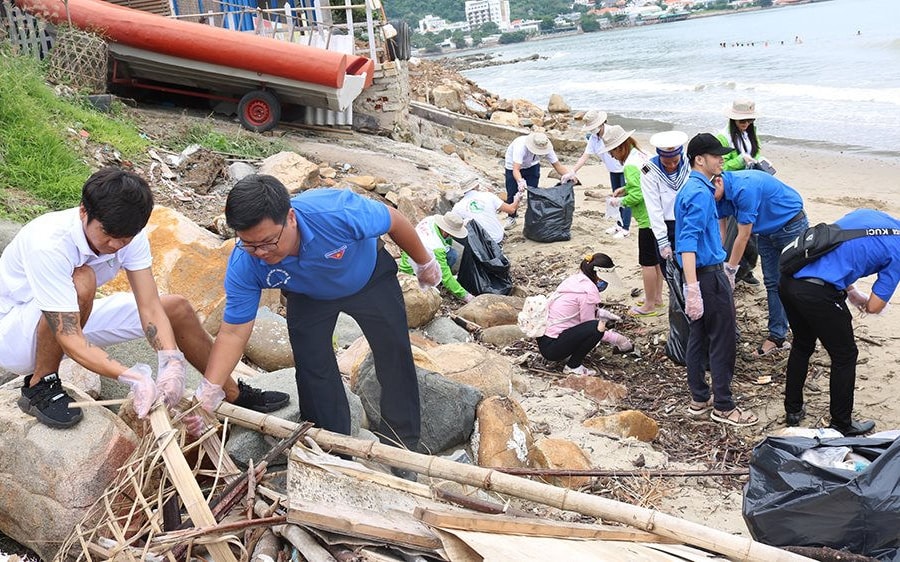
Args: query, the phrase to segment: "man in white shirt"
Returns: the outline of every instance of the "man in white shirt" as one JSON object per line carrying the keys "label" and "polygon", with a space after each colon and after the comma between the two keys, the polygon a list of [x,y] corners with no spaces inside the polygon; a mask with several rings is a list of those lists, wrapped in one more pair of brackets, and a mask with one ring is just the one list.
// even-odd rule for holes
{"label": "man in white shirt", "polygon": [[[68,407],[73,400],[62,387],[57,372],[64,354],[90,371],[128,383],[134,392],[134,407],[140,417],[145,416],[160,394],[171,408],[183,395],[186,360],[203,372],[213,342],[185,298],[173,294],[160,297],[151,269],[152,258],[145,228],[153,207],[153,196],[147,183],[137,175],[110,167],[95,172],[84,185],[80,207],[42,215],[24,226],[0,255],[0,367],[19,374],[26,374],[17,405],[49,427],[68,428],[82,419],[82,409]],[[102,347],[143,337],[158,351],[159,375],[155,383],[149,365],[137,364],[128,368],[106,354]],[[229,398],[238,405],[261,407],[265,397],[284,406],[289,398],[282,393],[266,393],[232,382]],[[120,269],[125,269],[132,292],[95,299],[97,288],[115,277]]]}
{"label": "man in white shirt", "polygon": [[[508,146],[505,157],[505,185],[507,193],[506,202],[512,204],[515,194],[524,192],[527,186],[538,187],[540,176],[540,160],[544,156],[561,177],[569,172],[567,168],[560,163],[549,139],[544,133],[537,132],[518,137]],[[507,227],[512,227],[516,221],[515,211],[507,220]]]}
{"label": "man in white shirt", "polygon": [[495,194],[479,190],[481,186],[479,178],[474,178],[463,184],[462,188],[464,195],[453,207],[453,212],[467,220],[473,220],[478,223],[495,242],[501,243],[504,236],[504,226],[496,214],[501,211],[509,216],[515,215],[519,206],[521,194],[517,192],[513,197],[512,203],[508,203]]}

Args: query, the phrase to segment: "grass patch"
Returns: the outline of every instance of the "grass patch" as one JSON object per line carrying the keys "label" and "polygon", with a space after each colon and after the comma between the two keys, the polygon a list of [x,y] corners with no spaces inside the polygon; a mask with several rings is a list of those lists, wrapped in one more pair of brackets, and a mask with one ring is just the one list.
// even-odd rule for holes
{"label": "grass patch", "polygon": [[287,150],[287,146],[281,139],[270,139],[255,133],[243,130],[227,135],[217,131],[209,124],[192,124],[175,137],[168,140],[178,152],[192,144],[198,144],[208,149],[225,154],[248,158],[264,158],[283,151]]}
{"label": "grass patch", "polygon": [[87,131],[89,142],[111,145],[127,159],[133,159],[143,153],[148,144],[132,124],[114,119],[90,108],[83,102],[59,98],[44,81],[39,62],[32,59],[10,55],[8,51],[0,51],[0,203],[5,204],[11,200],[11,190],[19,190],[32,196],[40,203],[21,207],[0,209],[0,214],[22,219],[30,218],[47,210],[70,207],[78,203],[83,183],[93,170],[83,160],[82,154],[86,141],[81,138],[81,131]]}

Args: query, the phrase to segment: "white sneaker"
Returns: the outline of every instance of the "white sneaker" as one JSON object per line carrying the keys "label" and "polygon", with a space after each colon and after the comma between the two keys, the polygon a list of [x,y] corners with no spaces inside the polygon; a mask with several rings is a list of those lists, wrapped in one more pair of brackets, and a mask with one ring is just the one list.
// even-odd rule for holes
{"label": "white sneaker", "polygon": [[630,235],[630,231],[620,228],[618,230],[613,236],[614,239],[622,239],[627,237]]}
{"label": "white sneaker", "polygon": [[616,233],[621,229],[618,225],[614,225],[614,226],[607,228],[604,232],[609,235],[612,235]]}
{"label": "white sneaker", "polygon": [[589,376],[594,376],[598,373],[594,370],[581,365],[574,368],[571,368],[567,366],[564,366],[563,373],[568,374],[573,374]]}
{"label": "white sneaker", "polygon": [[505,222],[504,229],[507,230],[511,229],[515,227],[517,223],[517,217],[513,217],[511,216],[507,218]]}

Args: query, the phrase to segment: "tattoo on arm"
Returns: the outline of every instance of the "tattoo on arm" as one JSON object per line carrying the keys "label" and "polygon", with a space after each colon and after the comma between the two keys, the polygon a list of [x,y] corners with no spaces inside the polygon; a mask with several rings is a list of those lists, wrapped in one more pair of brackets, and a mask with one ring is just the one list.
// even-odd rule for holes
{"label": "tattoo on arm", "polygon": [[51,312],[43,311],[44,317],[48,323],[53,333],[59,335],[71,335],[79,333],[81,326],[78,312]]}
{"label": "tattoo on arm", "polygon": [[145,329],[145,334],[148,341],[153,348],[158,351],[162,349],[161,344],[158,337],[158,329],[153,323],[149,323]]}

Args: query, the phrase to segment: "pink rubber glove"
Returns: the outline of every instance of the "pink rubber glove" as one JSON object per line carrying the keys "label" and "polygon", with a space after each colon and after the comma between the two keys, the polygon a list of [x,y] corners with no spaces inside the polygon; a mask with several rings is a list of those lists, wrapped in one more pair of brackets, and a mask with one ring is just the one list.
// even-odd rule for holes
{"label": "pink rubber glove", "polygon": [[183,395],[185,388],[185,381],[186,361],[183,353],[176,350],[160,350],[158,353],[158,363],[159,367],[157,379],[157,389],[162,396],[167,407],[174,408],[179,402]]}
{"label": "pink rubber glove", "polygon": [[671,246],[667,245],[668,246],[665,246],[659,250],[660,255],[664,260],[668,260],[672,259],[673,255],[672,251]]}
{"label": "pink rubber glove", "polygon": [[633,350],[633,344],[627,337],[612,330],[608,330],[603,333],[601,340],[614,346],[621,352],[627,352]]}
{"label": "pink rubber glove", "polygon": [[864,311],[866,310],[867,302],[868,304],[869,295],[865,293],[854,287],[852,290],[848,291],[848,299],[853,306],[858,309]]}
{"label": "pink rubber glove", "polygon": [[518,189],[520,193],[526,191],[527,187],[527,182],[523,179],[517,181],[517,183]]}
{"label": "pink rubber glove", "polygon": [[560,181],[561,183],[565,183],[576,180],[576,176],[575,172],[567,172],[567,173],[561,176]]}
{"label": "pink rubber glove", "polygon": [[727,263],[724,263],[724,270],[729,281],[732,289],[733,291],[735,287],[735,283],[736,275],[739,267],[734,267]]}
{"label": "pink rubber glove", "polygon": [[225,393],[222,386],[209,382],[206,378],[202,378],[195,392],[194,396],[200,404],[203,409],[212,414],[225,398]]}
{"label": "pink rubber glove", "polygon": [[603,308],[598,308],[596,316],[598,320],[621,321],[621,317]]}
{"label": "pink rubber glove", "polygon": [[700,290],[700,285],[699,282],[684,284],[685,308],[685,312],[690,319],[695,321],[700,319],[703,315],[704,311],[702,296]]}
{"label": "pink rubber glove", "polygon": [[614,208],[619,208],[621,205],[622,198],[620,197],[610,197],[608,200],[610,206]]}
{"label": "pink rubber glove", "polygon": [[474,301],[474,297],[472,294],[468,293],[466,293],[462,300],[465,302],[463,303],[470,303],[473,299]]}
{"label": "pink rubber glove", "polygon": [[421,265],[411,260],[413,269],[419,283],[420,289],[425,290],[436,287],[441,281],[442,276],[440,267],[433,255],[429,261]]}
{"label": "pink rubber glove", "polygon": [[152,377],[152,370],[149,365],[138,363],[127,370],[118,377],[119,380],[128,384],[131,388],[133,395],[133,407],[139,418],[145,418],[158,397],[157,389]]}
{"label": "pink rubber glove", "polygon": [[195,414],[183,417],[182,421],[187,432],[190,437],[197,439],[203,435],[207,428],[207,426],[202,416]]}

